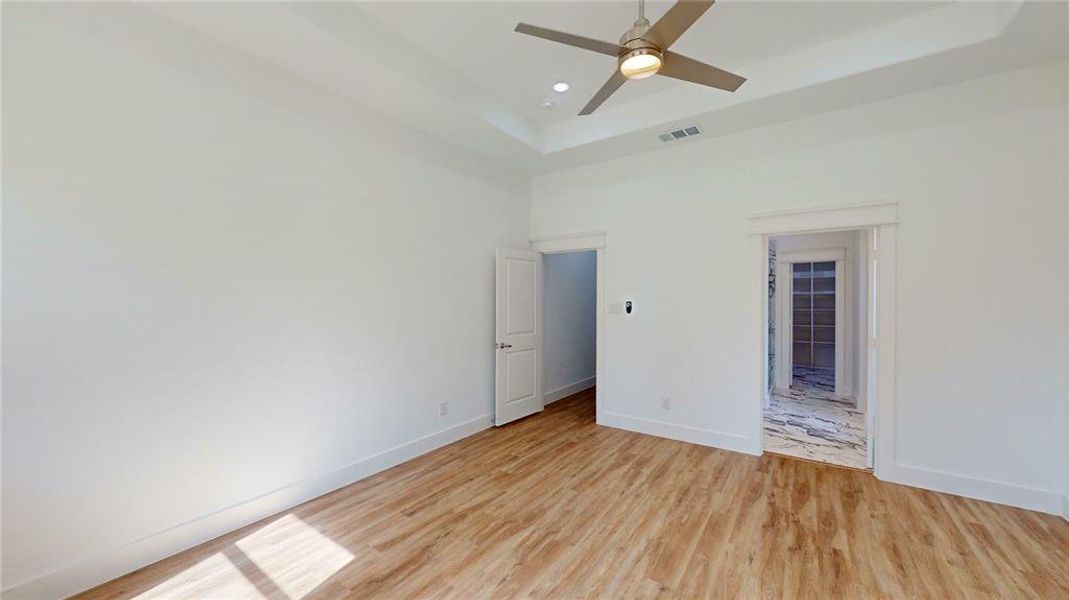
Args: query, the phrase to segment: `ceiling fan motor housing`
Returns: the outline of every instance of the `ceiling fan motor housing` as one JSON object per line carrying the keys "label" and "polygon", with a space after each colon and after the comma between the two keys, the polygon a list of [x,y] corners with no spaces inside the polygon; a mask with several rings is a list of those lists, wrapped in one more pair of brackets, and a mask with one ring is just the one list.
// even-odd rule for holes
{"label": "ceiling fan motor housing", "polygon": [[651,26],[650,22],[644,18],[637,19],[632,28],[624,32],[620,38],[619,45],[627,50],[646,49],[652,49],[660,52],[660,48],[650,40],[645,38]]}

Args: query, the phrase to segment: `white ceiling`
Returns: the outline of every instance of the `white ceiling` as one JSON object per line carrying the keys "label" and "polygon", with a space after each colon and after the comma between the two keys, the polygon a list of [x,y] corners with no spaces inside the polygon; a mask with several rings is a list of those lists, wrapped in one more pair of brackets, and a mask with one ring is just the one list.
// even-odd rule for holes
{"label": "white ceiling", "polygon": [[[574,117],[617,67],[613,58],[515,33],[513,29],[518,21],[615,42],[637,17],[637,2],[409,2],[363,3],[359,6],[410,42],[434,54],[473,83],[541,126]],[[720,0],[674,45],[672,50],[732,71],[744,71],[748,65],[939,6],[930,2],[764,2]],[[691,84],[662,77],[626,85],[610,99],[608,107]],[[645,13],[652,23],[663,15],[672,2],[648,2]],[[553,93],[549,87],[560,78],[574,86],[565,96]],[[557,105],[549,111],[540,107],[543,98],[553,99]],[[709,89],[711,95],[727,93]]]}
{"label": "white ceiling", "polygon": [[[611,58],[512,32],[519,21],[615,42],[637,15],[637,2],[429,2],[168,3],[147,5],[152,10],[354,100],[354,106],[369,106],[515,171],[535,174],[663,147],[655,134],[683,125],[700,124],[707,137],[870,101],[1067,56],[1067,3],[1011,0],[980,2],[753,0],[720,0],[673,46],[674,50],[749,78],[735,94],[660,77],[629,82],[590,117],[575,114],[616,68]],[[645,11],[652,22],[664,13],[671,3],[649,1]],[[549,85],[562,78],[574,87],[566,95],[553,94]],[[539,106],[546,97],[556,102],[551,110]]]}

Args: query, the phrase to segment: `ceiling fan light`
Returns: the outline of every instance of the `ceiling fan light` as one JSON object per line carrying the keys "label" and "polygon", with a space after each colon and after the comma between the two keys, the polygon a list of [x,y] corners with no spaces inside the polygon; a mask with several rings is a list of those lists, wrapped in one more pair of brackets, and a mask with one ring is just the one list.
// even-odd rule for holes
{"label": "ceiling fan light", "polygon": [[630,79],[643,79],[651,76],[657,73],[660,69],[662,65],[661,53],[651,48],[640,48],[629,52],[620,57],[619,67],[621,74]]}

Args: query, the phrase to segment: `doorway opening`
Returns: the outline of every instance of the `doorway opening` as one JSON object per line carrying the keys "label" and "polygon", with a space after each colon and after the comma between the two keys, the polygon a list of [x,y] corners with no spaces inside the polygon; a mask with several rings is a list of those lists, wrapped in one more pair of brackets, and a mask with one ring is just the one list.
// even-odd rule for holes
{"label": "doorway opening", "polygon": [[867,400],[869,366],[867,361],[870,332],[875,319],[872,282],[873,233],[870,229],[772,236],[768,241],[769,290],[768,299],[768,374],[762,424],[765,451],[851,468],[871,469],[873,465],[872,436],[873,408]]}
{"label": "doorway opening", "polygon": [[545,406],[565,399],[588,402],[592,408],[597,368],[596,354],[597,346],[597,252],[592,250],[543,254],[543,317],[542,372]]}
{"label": "doorway opening", "polygon": [[494,404],[494,423],[499,426],[541,411],[548,405],[570,397],[590,404],[595,421],[600,421],[599,382],[604,369],[604,233],[594,233],[547,237],[531,240],[531,250],[498,247],[496,262],[496,322]]}

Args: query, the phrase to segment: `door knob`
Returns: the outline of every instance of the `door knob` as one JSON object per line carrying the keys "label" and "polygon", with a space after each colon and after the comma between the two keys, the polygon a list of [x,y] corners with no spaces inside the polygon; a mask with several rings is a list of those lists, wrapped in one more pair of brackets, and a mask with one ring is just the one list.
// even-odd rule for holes
{"label": "door knob", "polygon": [[503,349],[510,348],[513,346],[510,344],[498,343],[497,346],[498,349]]}

